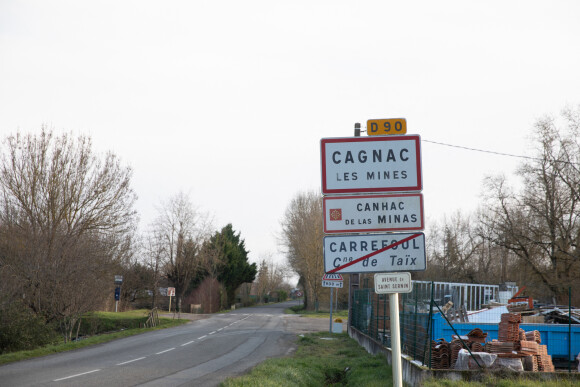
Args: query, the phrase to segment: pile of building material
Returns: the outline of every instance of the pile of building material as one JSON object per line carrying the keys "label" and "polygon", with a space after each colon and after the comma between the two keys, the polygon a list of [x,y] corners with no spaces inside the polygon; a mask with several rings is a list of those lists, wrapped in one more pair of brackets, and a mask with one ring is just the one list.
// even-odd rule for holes
{"label": "pile of building material", "polygon": [[520,369],[528,371],[553,372],[554,368],[551,357],[547,352],[547,345],[542,345],[539,331],[526,332],[520,328],[521,315],[512,313],[501,314],[501,320],[499,324],[498,339],[486,342],[487,334],[477,327],[466,336],[453,336],[453,341],[449,343],[442,339],[432,343],[431,367],[435,369],[457,369],[458,365],[464,368],[466,363],[470,369],[483,367],[480,361],[470,362],[472,361],[458,363],[458,356],[463,349],[469,348],[472,356],[479,359],[484,358],[482,353],[493,354],[493,363],[484,365],[491,368],[501,368],[506,365],[513,369]]}

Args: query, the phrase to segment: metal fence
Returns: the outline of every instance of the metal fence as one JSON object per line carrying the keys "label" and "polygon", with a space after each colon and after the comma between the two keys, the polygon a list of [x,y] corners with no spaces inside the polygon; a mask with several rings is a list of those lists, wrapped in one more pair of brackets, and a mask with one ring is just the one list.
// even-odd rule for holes
{"label": "metal fence", "polygon": [[[457,360],[457,354],[462,349],[467,350],[475,361],[470,363],[479,369],[484,364],[472,355],[476,352],[507,353],[497,356],[519,358],[522,365],[529,359],[529,370],[549,371],[551,367],[541,362],[553,364],[557,369],[577,370],[576,356],[580,356],[580,321],[571,305],[528,308],[524,305],[510,305],[509,309],[504,305],[488,308],[499,297],[499,287],[495,285],[444,283],[413,281],[413,292],[399,295],[400,327],[401,346],[402,352],[417,361],[432,368],[454,368]],[[352,295],[349,325],[389,348],[391,344],[389,296],[376,294],[371,287],[354,290]]]}

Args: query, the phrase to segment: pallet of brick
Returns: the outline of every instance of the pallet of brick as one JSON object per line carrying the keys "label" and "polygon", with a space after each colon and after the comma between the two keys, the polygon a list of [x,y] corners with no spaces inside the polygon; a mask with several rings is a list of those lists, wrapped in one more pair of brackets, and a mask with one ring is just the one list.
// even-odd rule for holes
{"label": "pallet of brick", "polygon": [[520,352],[521,352],[527,355],[537,355],[539,352],[539,346],[537,342],[533,341],[529,341],[523,340],[524,341],[520,341]]}
{"label": "pallet of brick", "polygon": [[497,353],[495,354],[504,353],[512,353],[514,350],[515,345],[514,341],[510,342],[494,341],[496,340],[489,342],[485,344],[484,350],[489,353]]}
{"label": "pallet of brick", "polygon": [[500,322],[498,329],[498,340],[502,342],[515,342],[519,341],[519,323],[505,322]]}
{"label": "pallet of brick", "polygon": [[537,372],[539,371],[538,366],[537,356],[529,355],[530,356],[525,356],[523,359],[523,366],[525,371]]}
{"label": "pallet of brick", "polygon": [[521,322],[521,315],[516,313],[505,313],[501,315],[501,322],[515,323],[519,323],[518,324]]}
{"label": "pallet of brick", "polygon": [[539,344],[541,344],[541,335],[539,331],[537,330],[533,330],[535,331],[531,331],[525,332],[525,340],[530,341],[534,341]]}
{"label": "pallet of brick", "polygon": [[545,345],[538,345],[538,355],[536,355],[538,362],[538,368],[540,372],[554,372],[554,368],[551,356],[547,354],[547,346]]}

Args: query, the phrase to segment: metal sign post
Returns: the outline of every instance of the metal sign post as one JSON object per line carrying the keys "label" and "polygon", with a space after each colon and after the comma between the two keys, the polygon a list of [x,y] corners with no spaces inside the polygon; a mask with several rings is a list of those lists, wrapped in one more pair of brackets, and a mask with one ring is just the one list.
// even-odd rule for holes
{"label": "metal sign post", "polygon": [[114,282],[116,286],[114,296],[115,294],[115,312],[118,312],[118,303],[120,299],[120,294],[121,286],[123,282],[123,276],[119,275],[115,275]]}
{"label": "metal sign post", "polygon": [[322,278],[322,287],[330,287],[330,310],[329,333],[333,334],[332,333],[333,299],[333,288],[343,288],[343,279],[342,275],[338,274],[325,274]]}
{"label": "metal sign post", "polygon": [[175,296],[175,288],[173,287],[168,287],[167,290],[169,298],[169,310],[167,311],[171,312],[171,306],[172,296]]}
{"label": "metal sign post", "polygon": [[380,294],[389,294],[390,321],[391,337],[391,347],[393,355],[393,381],[395,387],[403,387],[402,376],[402,364],[400,338],[399,305],[399,293],[408,293],[412,291],[412,287],[411,274],[407,272],[401,273],[378,273],[374,275],[375,293]]}

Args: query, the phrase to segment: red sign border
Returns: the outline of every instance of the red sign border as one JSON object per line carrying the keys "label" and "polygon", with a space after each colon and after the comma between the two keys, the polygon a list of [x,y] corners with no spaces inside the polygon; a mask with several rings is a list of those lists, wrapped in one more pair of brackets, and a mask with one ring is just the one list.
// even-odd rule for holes
{"label": "red sign border", "polygon": [[[354,233],[384,232],[401,231],[421,231],[425,229],[424,212],[424,208],[423,193],[407,193],[395,194],[397,193],[390,195],[360,195],[338,196],[327,196],[323,197],[323,212],[324,216],[323,225],[323,232],[327,234]],[[408,197],[411,196],[420,196],[420,207],[421,227],[404,227],[384,228],[362,229],[327,230],[326,208],[327,204],[327,200],[345,199],[364,198],[379,198],[394,197],[392,198],[401,197]]]}
{"label": "red sign border", "polygon": [[322,278],[322,280],[329,281],[343,281],[344,279],[340,273],[335,273],[335,274],[340,276],[340,279],[334,279],[324,278],[330,273],[325,273]]}
{"label": "red sign border", "polygon": [[[337,273],[337,272],[357,263],[395,247],[422,235],[424,236],[424,233],[420,232],[420,233],[411,234],[411,235],[405,238],[385,247],[372,252],[335,268],[325,273],[330,274],[334,273],[341,274],[343,273]],[[409,271],[408,269],[404,271]]]}
{"label": "red sign border", "polygon": [[[389,136],[355,137],[327,138],[321,139],[321,156],[322,194],[367,193],[392,192],[417,191],[422,191],[422,177],[420,135],[391,135]],[[353,142],[405,141],[408,140],[415,140],[417,175],[417,186],[373,188],[367,187],[342,189],[328,189],[326,182],[326,155],[325,144],[330,143]]]}

